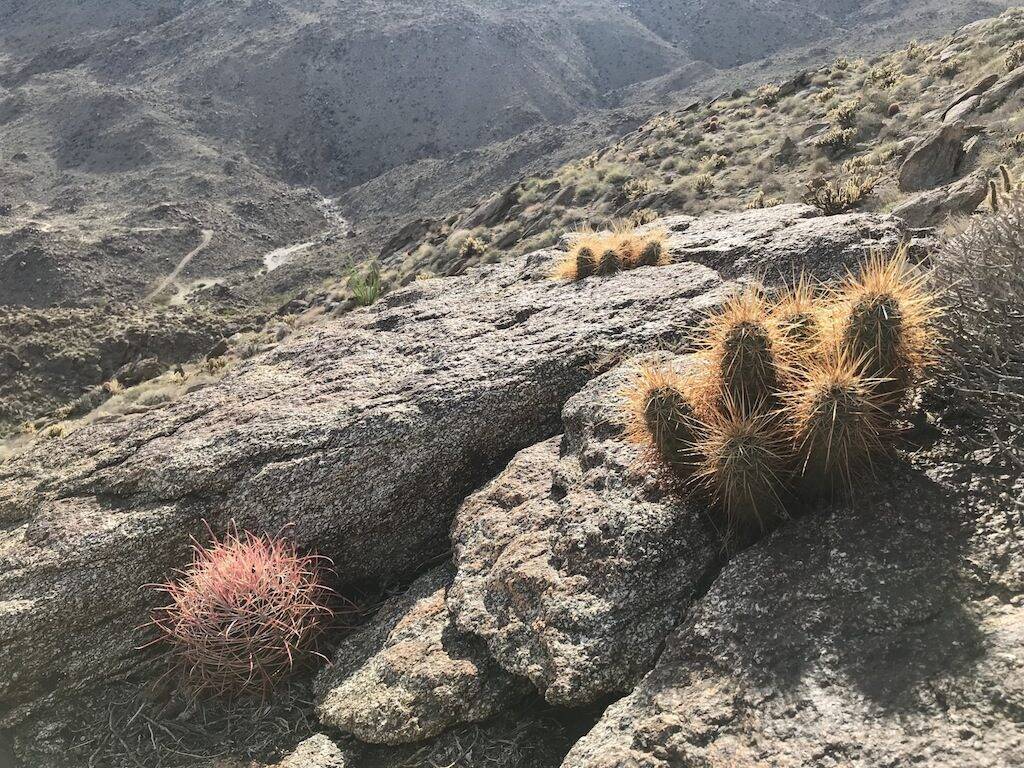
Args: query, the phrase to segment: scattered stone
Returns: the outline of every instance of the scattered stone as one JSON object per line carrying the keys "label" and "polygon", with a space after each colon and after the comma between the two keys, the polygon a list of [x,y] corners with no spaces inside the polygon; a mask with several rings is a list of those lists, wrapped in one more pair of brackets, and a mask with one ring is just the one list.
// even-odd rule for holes
{"label": "scattered stone", "polygon": [[1012,95],[1019,90],[1024,83],[1024,66],[1021,66],[1002,77],[986,92],[977,107],[977,111],[982,115],[993,111],[1000,106]]}
{"label": "scattered stone", "polygon": [[135,386],[159,376],[166,370],[166,366],[157,358],[146,358],[126,364],[117,370],[114,376],[120,383],[127,387]]}
{"label": "scattered stone", "polygon": [[301,742],[292,753],[272,768],[355,768],[355,764],[347,760],[345,755],[339,747],[325,735],[317,734]]}
{"label": "scattered stone", "polygon": [[[954,122],[954,119],[948,117],[950,112],[956,107],[969,99],[979,96],[984,93],[996,83],[999,79],[998,73],[992,73],[983,77],[977,81],[969,88],[959,93],[947,106],[942,117],[943,122]],[[980,99],[976,99],[974,103],[976,105]]]}
{"label": "scattered stone", "polygon": [[948,108],[941,120],[945,123],[954,123],[964,118],[968,115],[977,107],[981,100],[981,96],[975,95],[967,98]]}
{"label": "scattered stone", "polygon": [[404,594],[388,601],[369,624],[346,638],[334,653],[333,664],[322,672],[316,681],[317,713],[323,724],[340,729],[367,743],[391,745],[426,740],[457,724],[482,721],[501,711],[525,692],[525,683],[505,673],[488,655],[480,639],[462,634],[453,625],[444,602],[454,572],[451,566],[443,566],[419,578]]}

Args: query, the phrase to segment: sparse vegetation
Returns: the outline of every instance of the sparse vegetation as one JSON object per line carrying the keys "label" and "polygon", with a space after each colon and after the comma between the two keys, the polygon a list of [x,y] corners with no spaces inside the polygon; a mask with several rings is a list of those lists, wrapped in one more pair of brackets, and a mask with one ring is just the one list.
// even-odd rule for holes
{"label": "sparse vegetation", "polygon": [[155,611],[149,626],[159,635],[150,645],[161,645],[193,689],[221,695],[252,691],[268,692],[311,650],[317,632],[331,613],[325,602],[328,592],[322,581],[322,569],[318,558],[298,554],[294,546],[283,539],[230,530],[221,540],[212,536],[209,545],[193,544],[194,560],[176,580],[154,587],[168,597],[171,602]]}
{"label": "sparse vegetation", "polygon": [[376,262],[372,262],[365,270],[361,271],[353,267],[348,278],[347,286],[355,302],[361,306],[368,306],[376,302],[383,290],[380,269]]}
{"label": "sparse vegetation", "polygon": [[803,198],[805,202],[815,207],[825,215],[834,215],[847,212],[860,206],[873,192],[878,181],[877,177],[853,176],[843,180],[830,180],[816,179],[808,184]]}

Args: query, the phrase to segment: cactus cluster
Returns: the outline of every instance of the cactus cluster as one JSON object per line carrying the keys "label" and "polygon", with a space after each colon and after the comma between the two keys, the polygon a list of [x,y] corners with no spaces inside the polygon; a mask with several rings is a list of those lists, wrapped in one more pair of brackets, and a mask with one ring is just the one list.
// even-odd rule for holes
{"label": "cactus cluster", "polygon": [[790,500],[811,498],[843,489],[889,450],[899,409],[908,395],[922,380],[935,356],[937,304],[927,285],[927,274],[910,262],[906,246],[889,255],[874,253],[840,284],[825,288],[800,277],[789,287],[771,294],[758,284],[745,288],[712,314],[702,328],[696,362],[682,372],[646,365],[628,388],[628,435],[646,446],[646,458],[666,471],[687,493],[700,497],[723,515],[726,529],[735,534],[764,529],[787,517]]}
{"label": "cactus cluster", "polygon": [[574,240],[565,257],[557,264],[553,276],[558,279],[579,280],[595,275],[604,276],[617,272],[644,266],[654,266],[667,264],[669,259],[665,244],[665,234],[657,231],[641,233],[634,226],[623,226],[609,231],[595,232],[589,231],[580,233]]}
{"label": "cactus cluster", "polygon": [[999,165],[999,182],[991,178],[988,183],[987,202],[992,213],[998,213],[1015,194],[1024,188],[1024,184],[1015,180],[1006,165]]}

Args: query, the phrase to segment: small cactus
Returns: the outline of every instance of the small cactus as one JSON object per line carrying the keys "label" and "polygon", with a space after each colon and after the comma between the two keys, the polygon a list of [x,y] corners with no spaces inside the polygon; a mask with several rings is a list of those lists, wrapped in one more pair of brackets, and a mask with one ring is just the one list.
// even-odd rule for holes
{"label": "small cactus", "polygon": [[786,491],[786,469],[790,461],[788,448],[772,416],[764,412],[752,412],[743,404],[726,397],[723,408],[705,423],[697,448],[700,458],[694,473],[695,486],[725,515],[728,532],[744,534],[754,530],[765,530],[786,517],[784,499]]}
{"label": "small cactus", "polygon": [[864,375],[862,361],[855,361],[847,353],[833,352],[808,367],[802,375],[802,380],[782,395],[784,406],[783,415],[798,457],[800,474],[805,487],[815,493],[838,486],[849,488],[855,476],[870,465],[873,458],[887,451],[886,438],[891,430],[891,417],[886,408],[886,400],[879,393],[879,381]]}
{"label": "small cactus", "polygon": [[169,597],[170,603],[155,610],[149,625],[160,634],[151,644],[164,644],[172,661],[182,669],[192,688],[224,695],[258,689],[265,694],[292,669],[298,658],[311,651],[314,637],[331,612],[324,604],[329,591],[323,584],[319,558],[299,555],[293,545],[278,537],[262,536],[231,530],[221,541],[211,535],[210,545],[193,544],[193,562],[172,582],[152,586]]}
{"label": "small cactus", "polygon": [[644,445],[648,450],[648,456],[680,476],[686,475],[694,464],[697,423],[694,409],[687,395],[690,383],[684,376],[663,367],[643,366],[626,391],[627,403],[627,433],[632,441]]}
{"label": "small cactus", "polygon": [[586,231],[577,236],[565,257],[556,265],[551,277],[556,279],[577,280],[594,275],[606,276],[623,270],[666,263],[668,259],[664,247],[665,234],[660,232],[638,233],[635,225],[622,225],[611,231],[599,232]]}
{"label": "small cactus", "polygon": [[612,248],[607,248],[601,255],[597,265],[596,273],[600,275],[609,275],[614,273],[619,270],[621,262],[618,252]]}
{"label": "small cactus", "polygon": [[663,253],[663,247],[661,242],[657,240],[651,240],[645,244],[638,261],[639,265],[648,266],[657,266],[661,261]]}
{"label": "small cactus", "polygon": [[785,346],[785,339],[770,318],[763,291],[759,286],[753,286],[730,298],[720,310],[709,318],[704,353],[709,364],[708,398],[716,406],[725,398],[742,408],[753,409],[772,403],[779,386],[779,372],[780,354]]}
{"label": "small cactus", "polygon": [[852,359],[862,361],[865,375],[879,381],[878,390],[890,398],[894,407],[901,401],[908,388],[915,384],[935,355],[935,342],[933,322],[939,312],[934,296],[926,289],[927,274],[910,264],[907,247],[903,244],[890,257],[876,251],[861,267],[858,274],[849,276],[840,294],[840,317],[835,329],[838,335],[835,347]]}
{"label": "small cactus", "polygon": [[576,279],[582,279],[592,275],[596,272],[596,261],[594,252],[588,247],[585,246],[578,249],[575,256]]}

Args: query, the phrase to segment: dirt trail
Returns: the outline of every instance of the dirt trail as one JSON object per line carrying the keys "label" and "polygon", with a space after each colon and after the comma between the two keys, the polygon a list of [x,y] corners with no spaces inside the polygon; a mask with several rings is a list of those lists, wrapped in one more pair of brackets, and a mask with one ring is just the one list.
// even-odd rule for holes
{"label": "dirt trail", "polygon": [[193,250],[184,256],[174,269],[147,298],[148,301],[153,301],[173,284],[174,284],[182,271],[191,261],[192,259],[200,253],[210,244],[213,235],[213,231],[208,229],[201,229],[202,239],[199,245]]}

